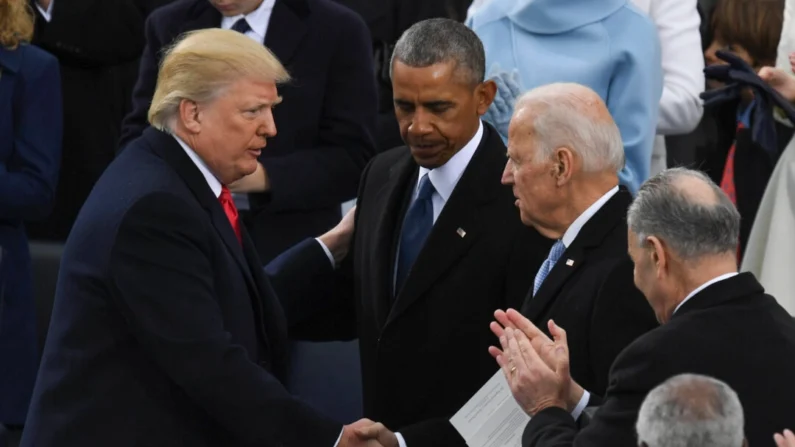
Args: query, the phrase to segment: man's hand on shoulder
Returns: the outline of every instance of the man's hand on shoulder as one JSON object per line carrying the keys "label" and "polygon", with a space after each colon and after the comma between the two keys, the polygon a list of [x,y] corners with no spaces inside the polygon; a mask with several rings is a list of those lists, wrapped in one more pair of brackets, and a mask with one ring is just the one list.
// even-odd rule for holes
{"label": "man's hand on shoulder", "polygon": [[354,219],[356,207],[354,205],[343,218],[338,225],[318,238],[328,249],[331,253],[336,264],[339,264],[347,255],[349,251],[355,226],[355,221]]}

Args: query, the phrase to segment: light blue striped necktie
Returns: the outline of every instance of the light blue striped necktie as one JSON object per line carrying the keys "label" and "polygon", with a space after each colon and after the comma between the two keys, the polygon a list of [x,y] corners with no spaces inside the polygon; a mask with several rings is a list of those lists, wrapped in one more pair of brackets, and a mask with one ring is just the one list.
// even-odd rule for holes
{"label": "light blue striped necktie", "polygon": [[558,240],[551,248],[549,255],[540,268],[535,278],[533,296],[535,296],[541,285],[548,275],[565,250],[565,246],[561,240]]}

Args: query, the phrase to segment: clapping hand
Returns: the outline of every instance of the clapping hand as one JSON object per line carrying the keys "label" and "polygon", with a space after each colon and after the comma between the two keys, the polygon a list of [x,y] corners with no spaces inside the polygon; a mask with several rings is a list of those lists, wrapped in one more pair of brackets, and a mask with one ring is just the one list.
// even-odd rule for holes
{"label": "clapping hand", "polygon": [[489,352],[497,361],[504,373],[515,398],[522,408],[531,416],[546,408],[559,407],[572,411],[585,391],[571,379],[569,371],[569,352],[565,331],[550,320],[549,329],[555,340],[550,339],[532,323],[515,310],[510,309],[506,312],[498,310],[495,314],[497,321],[491,324],[491,330],[499,337],[502,348],[490,347]]}
{"label": "clapping hand", "polygon": [[781,434],[775,434],[774,437],[777,447],[795,447],[795,435],[791,430],[786,430]]}

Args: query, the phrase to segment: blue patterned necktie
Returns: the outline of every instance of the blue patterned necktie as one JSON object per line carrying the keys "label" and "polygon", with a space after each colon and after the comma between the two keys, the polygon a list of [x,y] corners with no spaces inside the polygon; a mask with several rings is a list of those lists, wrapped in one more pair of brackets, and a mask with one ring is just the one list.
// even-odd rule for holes
{"label": "blue patterned necktie", "polygon": [[245,18],[242,18],[237,21],[234,24],[231,28],[232,30],[245,34],[249,31],[251,31],[251,28]]}
{"label": "blue patterned necktie", "polygon": [[427,174],[425,174],[420,181],[418,195],[407,211],[402,227],[397,264],[397,272],[395,284],[395,296],[400,290],[427,238],[433,226],[433,209],[432,196],[435,190]]}
{"label": "blue patterned necktie", "polygon": [[535,278],[534,285],[533,296],[535,296],[541,285],[548,275],[565,250],[565,246],[561,240],[558,240],[551,248],[549,255],[540,268]]}

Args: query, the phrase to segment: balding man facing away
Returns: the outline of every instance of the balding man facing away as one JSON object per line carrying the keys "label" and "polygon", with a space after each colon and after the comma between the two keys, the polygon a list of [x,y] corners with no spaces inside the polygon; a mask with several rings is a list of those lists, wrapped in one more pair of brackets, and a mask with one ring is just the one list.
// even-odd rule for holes
{"label": "balding man facing away", "polygon": [[747,445],[744,435],[744,418],[743,409],[737,394],[724,382],[708,377],[695,374],[681,374],[668,379],[649,393],[641,406],[636,427],[638,435],[638,446],[643,447],[743,447]]}
{"label": "balding man facing away", "polygon": [[740,216],[733,204],[720,188],[701,172],[680,168],[666,170],[643,185],[628,212],[628,245],[635,267],[635,283],[645,296],[662,325],[639,338],[620,353],[611,368],[608,387],[604,400],[591,395],[589,405],[601,405],[588,425],[582,429],[570,414],[584,394],[582,387],[571,379],[569,348],[565,332],[559,327],[554,327],[555,342],[551,341],[528,321],[520,316],[512,321],[520,330],[506,328],[500,341],[503,349],[497,356],[516,398],[532,418],[525,430],[522,445],[540,447],[638,447],[634,426],[641,405],[647,393],[666,379],[681,373],[703,374],[724,381],[737,392],[747,417],[745,431],[750,445],[769,445],[772,435],[794,425],[795,388],[791,385],[795,370],[795,321],[762,287],[751,273],[737,274],[736,255]]}

